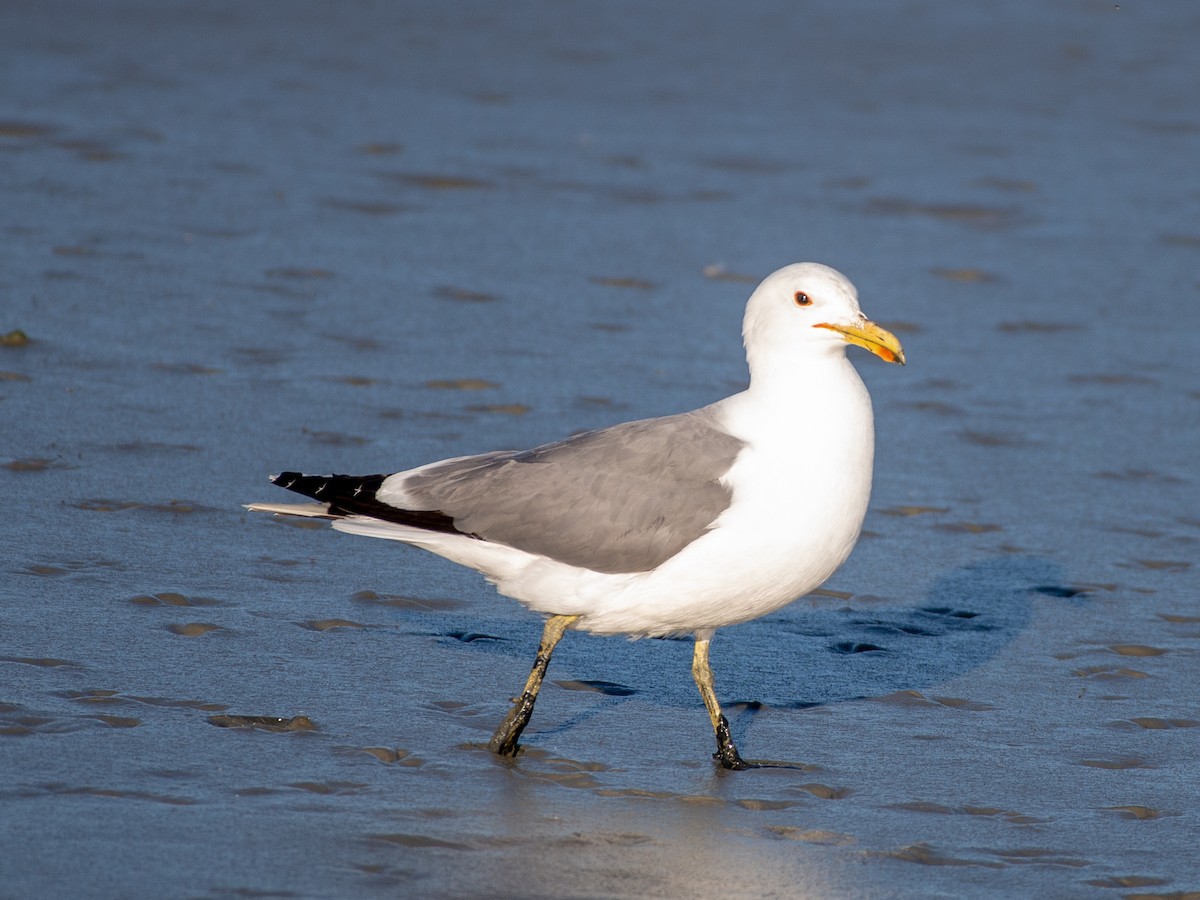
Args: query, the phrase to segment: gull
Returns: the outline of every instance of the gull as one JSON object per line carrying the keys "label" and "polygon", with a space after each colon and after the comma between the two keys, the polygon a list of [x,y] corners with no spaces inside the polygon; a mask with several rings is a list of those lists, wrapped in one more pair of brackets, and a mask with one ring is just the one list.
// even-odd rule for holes
{"label": "gull", "polygon": [[500,451],[447,459],[392,474],[367,476],[280,474],[270,480],[317,502],[301,504],[249,503],[248,510],[330,519],[337,531],[393,540],[427,550],[482,573],[501,592],[547,618],[530,677],[488,745],[500,756],[515,756],[555,648],[567,630],[634,637],[694,637],[692,672],[717,739],[714,759],[727,769],[752,768],[740,755],[716,696],[708,650],[715,630],[765,616],[817,588],[847,559],[859,535],[871,492],[875,427],[869,393],[845,353],[849,344],[862,347],[889,363],[906,363],[898,338],[862,314],[854,285],[833,268],[809,262],[786,266],[763,280],[748,299],[742,330],[751,380],[746,390],[691,412],[617,424],[523,451]]}

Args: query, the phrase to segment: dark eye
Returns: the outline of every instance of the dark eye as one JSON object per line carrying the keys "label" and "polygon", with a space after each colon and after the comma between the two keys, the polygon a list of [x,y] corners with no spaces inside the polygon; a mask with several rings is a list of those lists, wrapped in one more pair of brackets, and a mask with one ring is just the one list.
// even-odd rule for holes
{"label": "dark eye", "polygon": [[804,307],[811,306],[813,302],[809,295],[802,291],[797,291],[794,295],[794,302],[797,306]]}

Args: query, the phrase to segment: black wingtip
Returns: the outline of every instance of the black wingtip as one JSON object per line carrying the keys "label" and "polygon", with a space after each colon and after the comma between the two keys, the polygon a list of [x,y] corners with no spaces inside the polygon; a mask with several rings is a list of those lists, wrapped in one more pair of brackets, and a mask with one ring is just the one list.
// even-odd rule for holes
{"label": "black wingtip", "polygon": [[360,515],[437,532],[464,534],[470,537],[479,537],[456,528],[452,517],[438,510],[409,510],[396,507],[377,499],[376,494],[388,475],[350,476],[334,474],[313,476],[295,472],[283,472],[271,477],[273,484],[328,504],[328,512],[334,516]]}
{"label": "black wingtip", "polygon": [[277,474],[270,477],[271,482],[285,489],[296,490],[301,493],[307,493],[308,496],[315,496],[307,492],[303,486],[297,486],[310,482],[318,482],[322,480],[320,477],[306,476],[299,472],[291,472],[290,471]]}

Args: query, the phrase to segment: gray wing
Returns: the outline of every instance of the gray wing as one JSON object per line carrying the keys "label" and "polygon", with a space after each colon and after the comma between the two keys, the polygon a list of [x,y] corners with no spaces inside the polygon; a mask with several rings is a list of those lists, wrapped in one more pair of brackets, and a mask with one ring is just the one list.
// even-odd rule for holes
{"label": "gray wing", "polygon": [[708,409],[690,413],[626,423],[521,452],[484,454],[430,465],[405,475],[395,488],[385,484],[378,497],[385,502],[446,513],[461,531],[566,563],[610,574],[652,570],[704,534],[730,503],[730,490],[720,482],[742,448],[744,442],[716,426]]}

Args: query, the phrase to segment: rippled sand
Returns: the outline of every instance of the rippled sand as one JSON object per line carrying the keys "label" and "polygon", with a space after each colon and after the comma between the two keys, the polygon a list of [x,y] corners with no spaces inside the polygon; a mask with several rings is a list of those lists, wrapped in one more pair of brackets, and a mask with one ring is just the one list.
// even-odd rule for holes
{"label": "rippled sand", "polygon": [[[664,6],[214,2],[183,5],[117,0],[102,4],[9,2],[0,9],[0,477],[7,503],[0,540],[0,888],[3,896],[842,897],[1197,897],[1200,635],[1195,449],[1200,443],[1195,165],[1199,130],[1193,59],[1200,23],[1185,5],[1020,2],[982,8],[840,3]],[[566,636],[517,760],[499,761],[482,748],[529,668],[541,624],[469,573],[413,550],[243,514],[241,502],[274,499],[270,471],[384,471],[696,406],[731,392],[745,376],[736,333],[749,285],[797,258],[836,264],[910,354],[903,372],[857,360],[876,400],[879,449],[873,508],[853,559],[822,591],[769,618],[717,634],[712,661],[742,754],[772,766],[736,774],[713,768],[707,718],[689,677],[690,643]]]}

